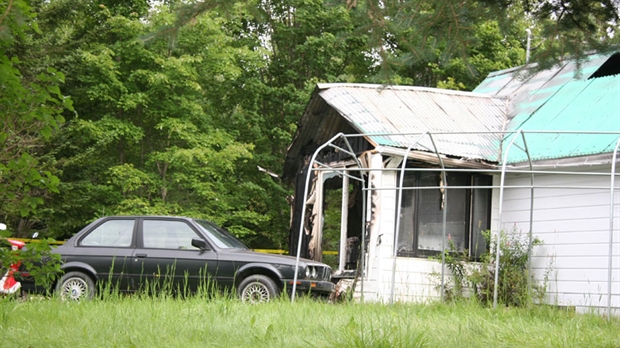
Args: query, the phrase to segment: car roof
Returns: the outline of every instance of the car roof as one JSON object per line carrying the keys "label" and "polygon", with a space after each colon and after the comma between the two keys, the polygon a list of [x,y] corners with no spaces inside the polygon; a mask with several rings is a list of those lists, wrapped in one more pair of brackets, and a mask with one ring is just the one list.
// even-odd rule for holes
{"label": "car roof", "polygon": [[103,216],[96,220],[114,218],[167,218],[182,219],[193,220],[197,218],[195,218],[184,216],[176,216],[156,215],[112,215],[108,216]]}

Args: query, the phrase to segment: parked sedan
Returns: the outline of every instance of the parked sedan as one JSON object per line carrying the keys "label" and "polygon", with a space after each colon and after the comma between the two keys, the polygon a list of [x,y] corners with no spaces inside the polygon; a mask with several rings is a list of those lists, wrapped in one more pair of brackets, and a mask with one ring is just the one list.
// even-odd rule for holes
{"label": "parked sedan", "polygon": [[64,273],[57,283],[56,290],[60,297],[77,300],[92,297],[98,289],[110,288],[125,292],[132,292],[141,290],[156,291],[167,289],[172,291],[193,292],[215,285],[221,289],[235,289],[242,300],[255,303],[268,301],[291,288],[297,271],[297,291],[329,296],[335,288],[331,280],[331,268],[325,264],[301,258],[295,271],[296,258],[290,256],[274,255],[251,251],[231,234],[213,223],[205,220],[181,217],[127,216],[103,217],[90,224],[56,249],[63,261],[62,268]]}

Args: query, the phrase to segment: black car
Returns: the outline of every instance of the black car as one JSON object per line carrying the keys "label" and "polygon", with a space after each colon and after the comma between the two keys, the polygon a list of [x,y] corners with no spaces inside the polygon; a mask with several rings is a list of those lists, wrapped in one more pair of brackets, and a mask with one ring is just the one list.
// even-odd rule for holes
{"label": "black car", "polygon": [[[195,292],[201,287],[215,285],[220,289],[235,289],[242,301],[259,302],[269,301],[284,291],[292,289],[295,276],[295,257],[253,252],[224,229],[209,221],[184,217],[131,216],[100,217],[56,249],[61,256],[63,262],[61,267],[64,273],[57,283],[56,290],[60,297],[79,300],[92,297],[98,289],[112,288],[124,292],[159,289],[170,289],[174,291]],[[331,280],[331,268],[325,264],[301,258],[297,270],[297,291],[329,296],[335,288]]]}

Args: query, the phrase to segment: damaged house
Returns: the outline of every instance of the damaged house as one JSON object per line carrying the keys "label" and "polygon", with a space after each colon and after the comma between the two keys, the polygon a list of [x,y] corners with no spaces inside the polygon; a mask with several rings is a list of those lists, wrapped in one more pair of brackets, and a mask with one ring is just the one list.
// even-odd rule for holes
{"label": "damaged house", "polygon": [[[620,53],[597,55],[579,64],[567,62],[552,69],[528,73],[524,67],[491,73],[473,92],[466,92],[417,87],[358,84],[318,84],[308,103],[286,157],[284,179],[296,185],[290,236],[290,254],[321,260],[323,255],[326,197],[337,196],[341,212],[334,278],[355,280],[355,296],[366,301],[429,301],[441,298],[447,270],[442,265],[442,250],[465,252],[473,262],[490,250],[482,232],[490,230],[493,238],[501,231],[518,234],[529,240],[540,240],[544,244],[531,248],[529,272],[547,287],[544,301],[550,304],[617,314],[620,310],[620,179],[618,174],[620,135]],[[441,288],[432,275],[441,274]]]}

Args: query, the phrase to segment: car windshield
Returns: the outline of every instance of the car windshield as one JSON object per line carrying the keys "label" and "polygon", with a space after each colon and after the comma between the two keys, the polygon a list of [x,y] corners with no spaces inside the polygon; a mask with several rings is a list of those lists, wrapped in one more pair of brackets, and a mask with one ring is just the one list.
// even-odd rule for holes
{"label": "car windshield", "polygon": [[231,248],[248,249],[244,244],[224,229],[220,227],[215,224],[205,220],[194,220],[202,229],[203,231],[216,246],[220,248]]}

